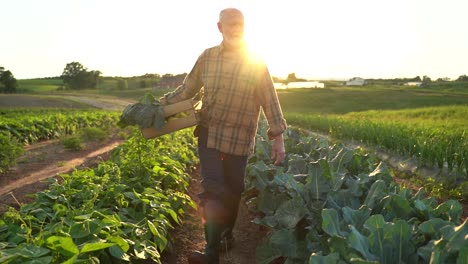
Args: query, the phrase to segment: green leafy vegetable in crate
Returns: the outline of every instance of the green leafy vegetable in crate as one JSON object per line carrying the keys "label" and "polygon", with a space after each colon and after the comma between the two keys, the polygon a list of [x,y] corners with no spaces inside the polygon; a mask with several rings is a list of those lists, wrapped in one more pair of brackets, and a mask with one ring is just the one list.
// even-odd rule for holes
{"label": "green leafy vegetable in crate", "polygon": [[147,93],[141,97],[138,103],[128,105],[124,110],[119,120],[118,125],[122,128],[129,126],[135,126],[137,125],[141,128],[148,128],[153,127],[157,129],[161,129],[165,123],[164,107],[151,93]]}

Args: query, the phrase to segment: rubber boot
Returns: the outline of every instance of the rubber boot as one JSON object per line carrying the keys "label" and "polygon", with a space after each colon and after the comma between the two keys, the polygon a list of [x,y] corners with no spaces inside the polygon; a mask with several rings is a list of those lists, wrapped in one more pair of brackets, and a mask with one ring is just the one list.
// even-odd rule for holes
{"label": "rubber boot", "polygon": [[222,233],[221,240],[221,251],[224,252],[230,250],[233,246],[234,242],[233,231],[237,218],[238,212],[241,196],[239,195],[227,195],[225,199],[224,203],[229,212],[226,221],[226,226]]}
{"label": "rubber boot", "polygon": [[225,223],[226,211],[220,203],[216,202],[207,202],[204,207],[204,216],[205,222],[204,226],[205,234],[205,239],[207,243],[205,249],[203,253],[198,251],[193,252],[189,255],[188,260],[189,264],[219,264],[219,260],[221,241],[221,235],[225,227]]}

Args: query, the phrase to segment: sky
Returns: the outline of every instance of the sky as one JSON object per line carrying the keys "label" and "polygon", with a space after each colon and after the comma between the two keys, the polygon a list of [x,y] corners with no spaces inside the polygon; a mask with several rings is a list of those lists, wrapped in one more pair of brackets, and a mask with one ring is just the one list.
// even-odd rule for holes
{"label": "sky", "polygon": [[60,76],[67,63],[78,62],[89,70],[100,70],[103,76],[139,76],[147,73],[176,74],[189,72],[204,49],[221,43],[222,37],[217,28],[219,10],[228,7],[237,7],[243,11],[245,18],[245,38],[248,44],[267,64],[272,76],[286,78],[289,73],[295,73],[297,77],[311,80],[361,78],[410,78],[427,76],[434,80],[441,78],[455,79],[462,75],[468,75],[468,1],[464,0],[299,0],[171,0],[137,0],[131,1],[107,0],[0,0],[0,65],[11,71],[17,79],[22,79]]}

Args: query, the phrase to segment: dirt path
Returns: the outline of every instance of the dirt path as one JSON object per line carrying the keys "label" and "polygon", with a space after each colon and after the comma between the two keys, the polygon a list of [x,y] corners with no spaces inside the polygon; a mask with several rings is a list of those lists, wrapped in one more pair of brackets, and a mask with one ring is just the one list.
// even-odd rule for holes
{"label": "dirt path", "polygon": [[99,142],[88,142],[83,150],[79,151],[66,150],[59,140],[53,140],[39,143],[25,147],[25,152],[17,161],[17,165],[13,167],[6,173],[0,175],[0,214],[4,212],[8,206],[18,207],[18,202],[23,203],[30,201],[29,195],[42,190],[47,187],[46,179],[70,172],[77,168],[90,167],[107,158],[111,150],[124,141],[114,136],[112,138]]}
{"label": "dirt path", "polygon": [[[235,239],[234,247],[229,251],[221,255],[221,264],[246,264],[255,263],[255,252],[257,248],[266,234],[266,230],[251,222],[254,218],[253,214],[249,211],[245,203],[242,200],[236,225],[233,231]],[[183,224],[172,233],[175,242],[173,248],[164,254],[163,263],[168,264],[188,264],[187,257],[192,250],[203,250],[205,243],[203,232],[203,227],[201,223],[199,215],[195,209],[189,209],[184,219]],[[200,177],[199,170],[193,172],[188,194],[197,202],[197,195],[201,190]]]}

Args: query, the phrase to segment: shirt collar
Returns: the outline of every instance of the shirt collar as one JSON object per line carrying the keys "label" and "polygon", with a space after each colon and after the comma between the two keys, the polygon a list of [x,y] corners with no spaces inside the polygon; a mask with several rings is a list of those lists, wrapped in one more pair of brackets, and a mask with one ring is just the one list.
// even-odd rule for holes
{"label": "shirt collar", "polygon": [[244,40],[239,48],[232,49],[234,48],[229,48],[226,46],[224,42],[220,42],[222,43],[219,45],[219,53],[221,54],[226,51],[244,52],[247,48],[245,41]]}

